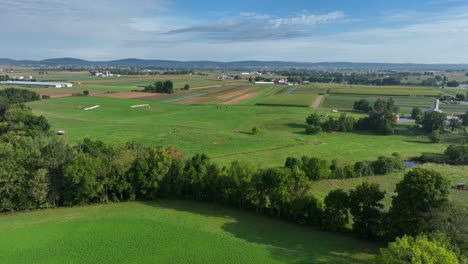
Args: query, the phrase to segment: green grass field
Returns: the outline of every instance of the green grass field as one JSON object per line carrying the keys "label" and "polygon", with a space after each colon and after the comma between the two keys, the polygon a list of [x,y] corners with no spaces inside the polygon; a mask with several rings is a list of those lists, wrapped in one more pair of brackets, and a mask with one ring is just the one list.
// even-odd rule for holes
{"label": "green grass field", "polygon": [[5,264],[16,263],[183,263],[347,263],[371,263],[378,246],[370,242],[359,240],[343,235],[323,232],[310,228],[291,224],[246,212],[224,208],[219,206],[185,201],[166,201],[151,203],[127,203],[56,209],[0,216],[0,249],[1,263]]}
{"label": "green grass field", "polygon": [[[365,160],[373,160],[380,155],[390,155],[394,152],[399,152],[404,158],[418,156],[424,152],[441,153],[449,143],[458,142],[452,138],[448,139],[439,144],[426,144],[430,141],[424,136],[413,136],[407,131],[405,126],[399,127],[399,134],[390,136],[381,136],[365,133],[324,133],[315,136],[305,135],[304,130],[305,118],[311,113],[312,109],[293,107],[254,106],[229,106],[225,108],[218,108],[212,105],[179,105],[137,100],[88,97],[68,97],[28,103],[36,113],[46,116],[52,125],[53,130],[65,130],[67,140],[71,143],[77,143],[86,137],[103,140],[108,143],[124,143],[130,141],[174,147],[180,149],[187,157],[197,153],[206,153],[221,164],[228,164],[234,160],[246,160],[261,166],[275,166],[282,165],[288,156],[315,156],[331,160],[336,159],[348,163]],[[149,102],[151,108],[141,108],[131,109],[130,106]],[[83,108],[101,104],[100,108],[89,111],[83,111]],[[260,130],[259,134],[253,136],[250,132],[256,125]],[[319,113],[332,113],[328,110],[320,110]]]}

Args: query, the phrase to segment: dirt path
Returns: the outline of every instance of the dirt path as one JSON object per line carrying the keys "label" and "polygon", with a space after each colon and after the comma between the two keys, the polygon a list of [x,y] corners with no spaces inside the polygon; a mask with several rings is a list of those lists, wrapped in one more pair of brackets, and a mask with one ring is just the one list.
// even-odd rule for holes
{"label": "dirt path", "polygon": [[311,108],[313,108],[315,110],[319,108],[324,98],[324,96],[323,95],[319,95],[315,100],[311,106]]}

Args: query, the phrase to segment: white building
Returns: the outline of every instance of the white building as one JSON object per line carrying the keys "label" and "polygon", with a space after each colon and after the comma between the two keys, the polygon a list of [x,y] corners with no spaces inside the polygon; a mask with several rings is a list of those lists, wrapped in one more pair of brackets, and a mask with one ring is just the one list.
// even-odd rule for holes
{"label": "white building", "polygon": [[437,112],[442,113],[442,112],[439,108],[440,103],[439,99],[434,99],[432,105],[429,109],[425,111],[426,113]]}
{"label": "white building", "polygon": [[73,84],[72,83],[68,83],[48,82],[42,82],[24,81],[1,81],[0,84],[7,85],[11,85],[30,86],[51,87],[60,88],[68,88],[73,86]]}

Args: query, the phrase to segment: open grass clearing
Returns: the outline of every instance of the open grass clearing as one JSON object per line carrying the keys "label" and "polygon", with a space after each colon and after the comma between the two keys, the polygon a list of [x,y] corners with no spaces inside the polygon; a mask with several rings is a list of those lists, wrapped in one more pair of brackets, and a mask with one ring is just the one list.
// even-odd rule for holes
{"label": "open grass clearing", "polygon": [[319,231],[315,229],[287,223],[251,213],[230,209],[215,205],[182,201],[163,200],[156,202],[140,203],[136,202],[56,209],[0,216],[0,253],[3,263],[344,263],[371,263],[379,247],[369,242],[355,239],[349,236]]}

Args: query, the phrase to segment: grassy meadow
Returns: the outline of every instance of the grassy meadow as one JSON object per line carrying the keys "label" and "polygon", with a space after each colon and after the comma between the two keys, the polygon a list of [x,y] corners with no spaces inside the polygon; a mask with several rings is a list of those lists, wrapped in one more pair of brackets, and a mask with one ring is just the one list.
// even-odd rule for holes
{"label": "grassy meadow", "polygon": [[291,224],[246,212],[200,203],[164,200],[159,202],[143,203],[136,202],[45,210],[1,216],[0,227],[0,253],[3,263],[193,263],[355,263],[371,263],[379,247],[373,243],[338,234],[328,233],[307,227]]}
{"label": "grassy meadow", "polygon": [[[179,149],[188,157],[196,153],[205,153],[221,163],[227,164],[234,160],[246,160],[262,166],[282,165],[287,156],[315,156],[331,160],[336,159],[348,163],[365,160],[372,160],[381,155],[390,155],[394,152],[398,152],[405,158],[417,156],[424,152],[441,153],[449,144],[457,139],[449,138],[439,144],[430,144],[426,136],[415,136],[409,131],[407,126],[400,126],[397,134],[390,136],[380,136],[368,133],[324,133],[315,136],[305,135],[304,130],[305,119],[312,110],[308,108],[294,107],[248,106],[237,105],[222,107],[211,105],[180,105],[137,100],[93,97],[67,97],[29,103],[35,113],[43,115],[48,118],[54,130],[66,130],[65,138],[71,143],[77,143],[86,137],[103,140],[108,143],[124,143],[129,141],[175,147]],[[149,102],[150,108],[130,108],[130,106]],[[83,108],[99,105],[102,107],[85,112]],[[251,134],[252,127],[258,127],[260,131],[257,135]],[[330,110],[319,110],[319,113],[330,113]]]}

